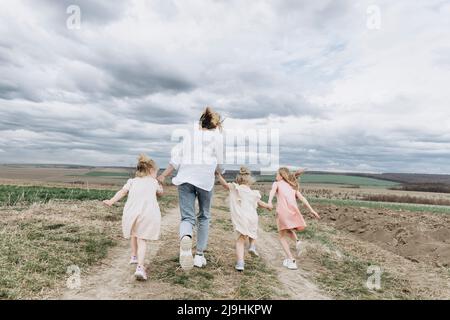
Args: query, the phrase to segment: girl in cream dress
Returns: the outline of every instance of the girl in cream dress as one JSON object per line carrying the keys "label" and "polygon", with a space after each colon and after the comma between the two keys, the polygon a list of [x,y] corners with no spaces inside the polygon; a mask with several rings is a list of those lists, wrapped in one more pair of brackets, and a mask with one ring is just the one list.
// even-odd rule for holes
{"label": "girl in cream dress", "polygon": [[128,180],[126,184],[112,199],[103,201],[106,205],[111,206],[128,194],[128,198],[123,213],[122,224],[123,236],[127,239],[131,239],[131,247],[132,251],[130,264],[137,264],[135,276],[138,280],[146,280],[147,276],[144,265],[147,242],[149,240],[158,240],[160,235],[161,213],[156,197],[162,195],[163,191],[162,187],[156,179],[157,169],[155,162],[146,156],[141,154],[137,167],[136,178]]}
{"label": "girl in cream dress", "polygon": [[245,266],[244,259],[244,249],[246,240],[248,239],[250,243],[249,253],[258,256],[255,245],[255,242],[257,238],[258,224],[258,215],[257,210],[258,206],[268,209],[269,205],[266,203],[261,201],[261,196],[259,191],[250,189],[250,186],[254,181],[249,170],[245,167],[241,167],[240,172],[237,176],[235,183],[228,183],[219,172],[216,173],[222,186],[229,191],[229,201],[232,223],[237,234],[236,251],[237,262],[235,268],[239,271],[243,271]]}

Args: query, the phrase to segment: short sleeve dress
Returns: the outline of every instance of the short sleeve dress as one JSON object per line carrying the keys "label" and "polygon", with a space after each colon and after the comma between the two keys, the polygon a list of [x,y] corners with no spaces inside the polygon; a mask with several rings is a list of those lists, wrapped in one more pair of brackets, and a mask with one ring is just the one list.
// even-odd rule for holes
{"label": "short sleeve dress", "polygon": [[305,230],[306,223],[299,209],[297,203],[296,192],[286,181],[282,180],[274,183],[272,188],[277,190],[276,197],[277,195],[277,206],[276,210],[277,214],[277,225],[279,231],[284,230],[289,230],[293,229],[299,231]]}
{"label": "short sleeve dress", "polygon": [[230,206],[231,218],[235,231],[242,235],[247,236],[253,239],[257,239],[258,223],[258,217],[257,210],[258,202],[261,198],[260,192],[252,189],[245,185],[241,185],[234,183],[230,183],[228,184],[230,191],[229,202]]}
{"label": "short sleeve dress", "polygon": [[147,240],[158,240],[160,235],[161,215],[160,209],[157,200],[157,191],[162,191],[161,187],[156,179],[150,176],[145,177],[137,177],[133,179],[129,179],[123,188],[129,192],[127,201],[124,208],[122,222],[123,236],[128,239],[132,236]]}

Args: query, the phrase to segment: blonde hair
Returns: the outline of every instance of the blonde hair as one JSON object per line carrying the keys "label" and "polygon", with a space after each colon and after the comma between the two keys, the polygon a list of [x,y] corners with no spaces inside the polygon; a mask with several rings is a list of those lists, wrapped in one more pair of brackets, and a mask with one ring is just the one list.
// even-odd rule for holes
{"label": "blonde hair", "polygon": [[218,128],[222,131],[222,122],[220,114],[214,111],[213,111],[211,107],[206,107],[206,108],[202,114],[200,119],[199,121],[200,125],[202,128],[210,130]]}
{"label": "blonde hair", "polygon": [[138,159],[138,163],[136,167],[136,172],[135,176],[137,177],[141,177],[150,176],[152,173],[152,171],[157,171],[158,169],[155,161],[150,158],[144,154],[141,154]]}
{"label": "blonde hair", "polygon": [[246,185],[250,185],[254,183],[255,183],[255,179],[251,176],[251,171],[246,167],[242,166],[240,169],[239,173],[236,177],[236,183],[240,185],[244,184]]}
{"label": "blonde hair", "polygon": [[291,173],[289,169],[285,167],[280,167],[282,168],[279,168],[278,172],[282,178],[284,180],[295,190],[299,190],[299,184],[297,179],[293,173]]}

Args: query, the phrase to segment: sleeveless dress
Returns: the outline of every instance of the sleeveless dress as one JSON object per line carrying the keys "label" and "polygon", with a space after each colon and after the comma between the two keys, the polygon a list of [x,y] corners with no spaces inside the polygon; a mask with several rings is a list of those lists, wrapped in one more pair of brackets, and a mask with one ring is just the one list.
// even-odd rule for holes
{"label": "sleeveless dress", "polygon": [[258,223],[258,217],[257,210],[258,202],[261,198],[260,192],[252,189],[245,185],[241,185],[234,183],[229,183],[228,185],[230,189],[229,202],[232,222],[236,232],[237,232],[241,235],[247,236],[253,239],[257,239]]}
{"label": "sleeveless dress", "polygon": [[148,176],[146,177],[137,177],[133,179],[129,179],[123,189],[128,190],[128,198],[124,208],[122,220],[122,227],[123,235],[127,240],[132,236],[147,240],[158,240],[160,235],[161,214],[156,195],[157,191],[163,191],[157,180],[152,177]]}
{"label": "sleeveless dress", "polygon": [[277,225],[279,231],[284,230],[288,230],[293,229],[299,231],[305,230],[306,223],[299,209],[297,203],[296,192],[286,181],[282,180],[274,183],[272,187],[272,190],[276,189],[277,203],[276,211],[277,213]]}

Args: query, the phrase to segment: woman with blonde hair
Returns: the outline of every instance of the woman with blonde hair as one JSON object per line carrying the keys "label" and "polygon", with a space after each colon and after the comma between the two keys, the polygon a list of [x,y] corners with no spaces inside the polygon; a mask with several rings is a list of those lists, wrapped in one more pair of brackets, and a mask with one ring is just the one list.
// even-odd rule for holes
{"label": "woman with blonde hair", "polygon": [[[186,139],[172,150],[170,163],[166,170],[157,179],[162,182],[177,169],[177,175],[172,179],[172,183],[178,187],[181,221],[179,229],[180,241],[180,265],[185,270],[190,270],[195,266],[201,268],[206,266],[207,262],[204,253],[207,247],[211,214],[210,213],[216,169],[220,165],[222,157],[223,140],[221,135],[222,123],[221,116],[208,106],[201,115],[198,128],[193,133],[195,139]],[[192,255],[193,229],[197,224],[197,241],[195,258]],[[199,205],[199,213],[195,213],[195,204],[197,198]],[[192,154],[191,149],[199,153]]]}
{"label": "woman with blonde hair", "polygon": [[291,173],[288,168],[282,166],[278,171],[270,193],[268,202],[270,207],[273,208],[272,202],[275,195],[277,196],[276,218],[280,241],[287,258],[283,262],[283,266],[289,269],[297,270],[297,264],[290,250],[288,240],[289,238],[296,241],[297,252],[300,252],[300,244],[295,231],[302,231],[306,228],[306,223],[297,205],[297,199],[299,199],[310,211],[318,220],[321,217],[318,215],[299,191],[299,184],[297,178],[302,172],[298,171],[294,174]]}
{"label": "woman with blonde hair", "polygon": [[125,185],[112,199],[103,201],[104,205],[111,206],[123,198],[128,195],[128,198],[123,211],[122,226],[123,236],[127,239],[131,239],[131,255],[130,264],[137,264],[135,275],[136,279],[141,280],[147,280],[147,275],[144,264],[148,240],[158,240],[160,235],[161,215],[160,209],[157,200],[157,196],[163,195],[163,189],[156,179],[158,169],[155,162],[147,156],[142,154],[139,158],[134,179],[129,179]]}

